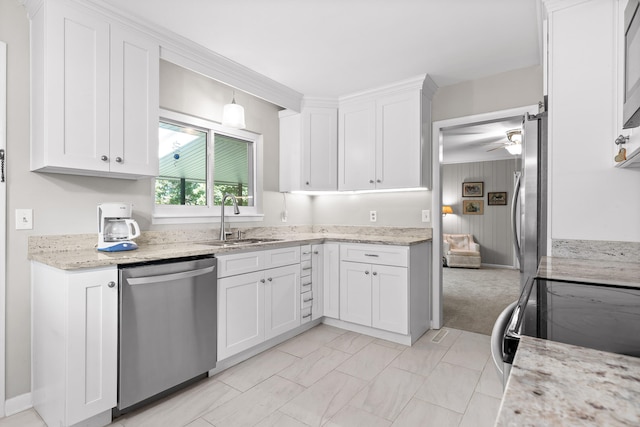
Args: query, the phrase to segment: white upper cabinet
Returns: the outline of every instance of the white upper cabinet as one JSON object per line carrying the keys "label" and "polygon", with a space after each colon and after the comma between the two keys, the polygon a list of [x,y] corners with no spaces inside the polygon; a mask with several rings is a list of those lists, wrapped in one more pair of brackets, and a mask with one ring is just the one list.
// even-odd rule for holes
{"label": "white upper cabinet", "polygon": [[431,100],[436,87],[427,75],[381,89],[343,98],[340,102],[339,117],[338,149],[339,155],[338,190],[363,190],[429,187],[431,180],[431,149],[430,138]]}
{"label": "white upper cabinet", "polygon": [[31,20],[32,113],[31,170],[73,174],[129,178],[158,175],[158,141],[157,126],[159,115],[159,44],[143,34],[115,23],[108,17],[75,2],[59,0],[45,0],[39,8],[30,14]]}
{"label": "white upper cabinet", "polygon": [[297,113],[286,110],[280,113],[280,191],[337,191],[337,103],[325,102],[313,102],[305,100],[301,113]]}

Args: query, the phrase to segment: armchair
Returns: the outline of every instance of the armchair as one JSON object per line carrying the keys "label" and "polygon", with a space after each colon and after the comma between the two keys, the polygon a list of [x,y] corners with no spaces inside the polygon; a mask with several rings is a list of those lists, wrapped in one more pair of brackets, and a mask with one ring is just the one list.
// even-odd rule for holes
{"label": "armchair", "polygon": [[481,264],[480,245],[474,242],[473,235],[469,234],[443,234],[443,253],[446,260],[446,265],[450,267],[480,268]]}

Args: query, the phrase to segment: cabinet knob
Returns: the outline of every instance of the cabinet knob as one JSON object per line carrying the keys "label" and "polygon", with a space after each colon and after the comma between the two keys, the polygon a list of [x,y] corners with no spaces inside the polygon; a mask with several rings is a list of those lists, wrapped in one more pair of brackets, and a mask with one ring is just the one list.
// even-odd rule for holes
{"label": "cabinet knob", "polygon": [[373,272],[372,275],[375,276],[377,275],[377,272]]}
{"label": "cabinet knob", "polygon": [[305,182],[306,185],[310,185],[310,182],[308,181]]}
{"label": "cabinet knob", "polygon": [[369,271],[365,271],[365,275],[369,275],[370,272]]}
{"label": "cabinet knob", "polygon": [[106,162],[107,160],[108,162],[108,156],[104,155],[102,155],[101,158],[101,160]]}
{"label": "cabinet knob", "polygon": [[374,180],[369,180],[369,183],[372,184],[374,183]]}
{"label": "cabinet knob", "polygon": [[118,163],[122,163],[123,161],[124,160],[120,157],[116,157],[115,161]]}
{"label": "cabinet knob", "polygon": [[261,283],[265,283],[265,279],[261,279],[260,281]]}
{"label": "cabinet knob", "polygon": [[267,280],[271,282],[273,280],[270,276]]}
{"label": "cabinet knob", "polygon": [[382,181],[379,179],[376,180],[377,183],[381,183]]}
{"label": "cabinet knob", "polygon": [[117,284],[113,281],[109,281],[111,282],[108,282],[107,286],[110,288],[114,288],[116,285]]}
{"label": "cabinet knob", "polygon": [[319,253],[317,250],[312,252],[314,253],[312,254],[318,255]]}

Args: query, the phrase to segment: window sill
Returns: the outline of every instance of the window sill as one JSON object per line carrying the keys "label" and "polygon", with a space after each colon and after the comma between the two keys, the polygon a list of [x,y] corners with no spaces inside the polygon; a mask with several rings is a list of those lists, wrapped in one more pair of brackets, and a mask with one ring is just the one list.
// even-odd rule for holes
{"label": "window sill", "polygon": [[[191,215],[180,215],[154,214],[152,217],[152,225],[191,224],[201,223],[205,224],[220,223],[220,215],[209,215],[205,216]],[[248,214],[232,215],[225,215],[225,223],[254,222],[263,221],[264,217],[264,214],[260,214],[246,213]]]}

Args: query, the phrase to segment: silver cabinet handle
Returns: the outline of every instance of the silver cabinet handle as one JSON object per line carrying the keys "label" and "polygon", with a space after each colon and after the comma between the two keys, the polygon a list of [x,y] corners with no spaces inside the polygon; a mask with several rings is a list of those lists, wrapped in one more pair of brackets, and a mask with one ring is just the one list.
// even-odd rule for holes
{"label": "silver cabinet handle", "polygon": [[302,268],[303,271],[307,270],[311,270],[313,268],[311,267],[306,267]]}
{"label": "silver cabinet handle", "polygon": [[374,272],[372,273],[374,277],[375,276],[377,275],[377,272]]}
{"label": "silver cabinet handle", "polygon": [[313,297],[308,299],[303,300],[303,304],[304,303],[308,302],[313,301]]}
{"label": "silver cabinet handle", "polygon": [[318,255],[319,253],[317,250],[312,252],[314,253],[312,254]]}
{"label": "silver cabinet handle", "polygon": [[267,280],[270,282],[273,280],[270,276]]}
{"label": "silver cabinet handle", "polygon": [[371,254],[365,253],[364,256],[371,257],[379,257],[379,255],[377,254]]}
{"label": "silver cabinet handle", "polygon": [[108,282],[107,286],[110,288],[114,288],[116,284],[115,283],[114,281],[109,281],[111,282]]}
{"label": "silver cabinet handle", "polygon": [[261,283],[265,283],[265,279],[261,279],[260,281]]}
{"label": "silver cabinet handle", "polygon": [[308,252],[302,252],[303,255],[307,255],[312,253],[310,251]]}
{"label": "silver cabinet handle", "polygon": [[107,160],[108,162],[108,156],[104,155],[102,155],[101,158],[101,160],[106,162]]}
{"label": "silver cabinet handle", "polygon": [[118,163],[122,163],[123,161],[124,160],[120,157],[116,157],[115,161]]}
{"label": "silver cabinet handle", "polygon": [[313,315],[310,313],[301,317],[304,318],[302,319],[310,317]]}
{"label": "silver cabinet handle", "polygon": [[182,272],[163,275],[154,276],[150,276],[135,278],[128,278],[126,282],[130,285],[152,284],[162,282],[177,280],[198,276],[213,272],[215,268],[214,266],[206,267],[206,268],[189,271]]}
{"label": "silver cabinet handle", "polygon": [[370,272],[369,271],[365,271],[365,275],[369,275]]}

